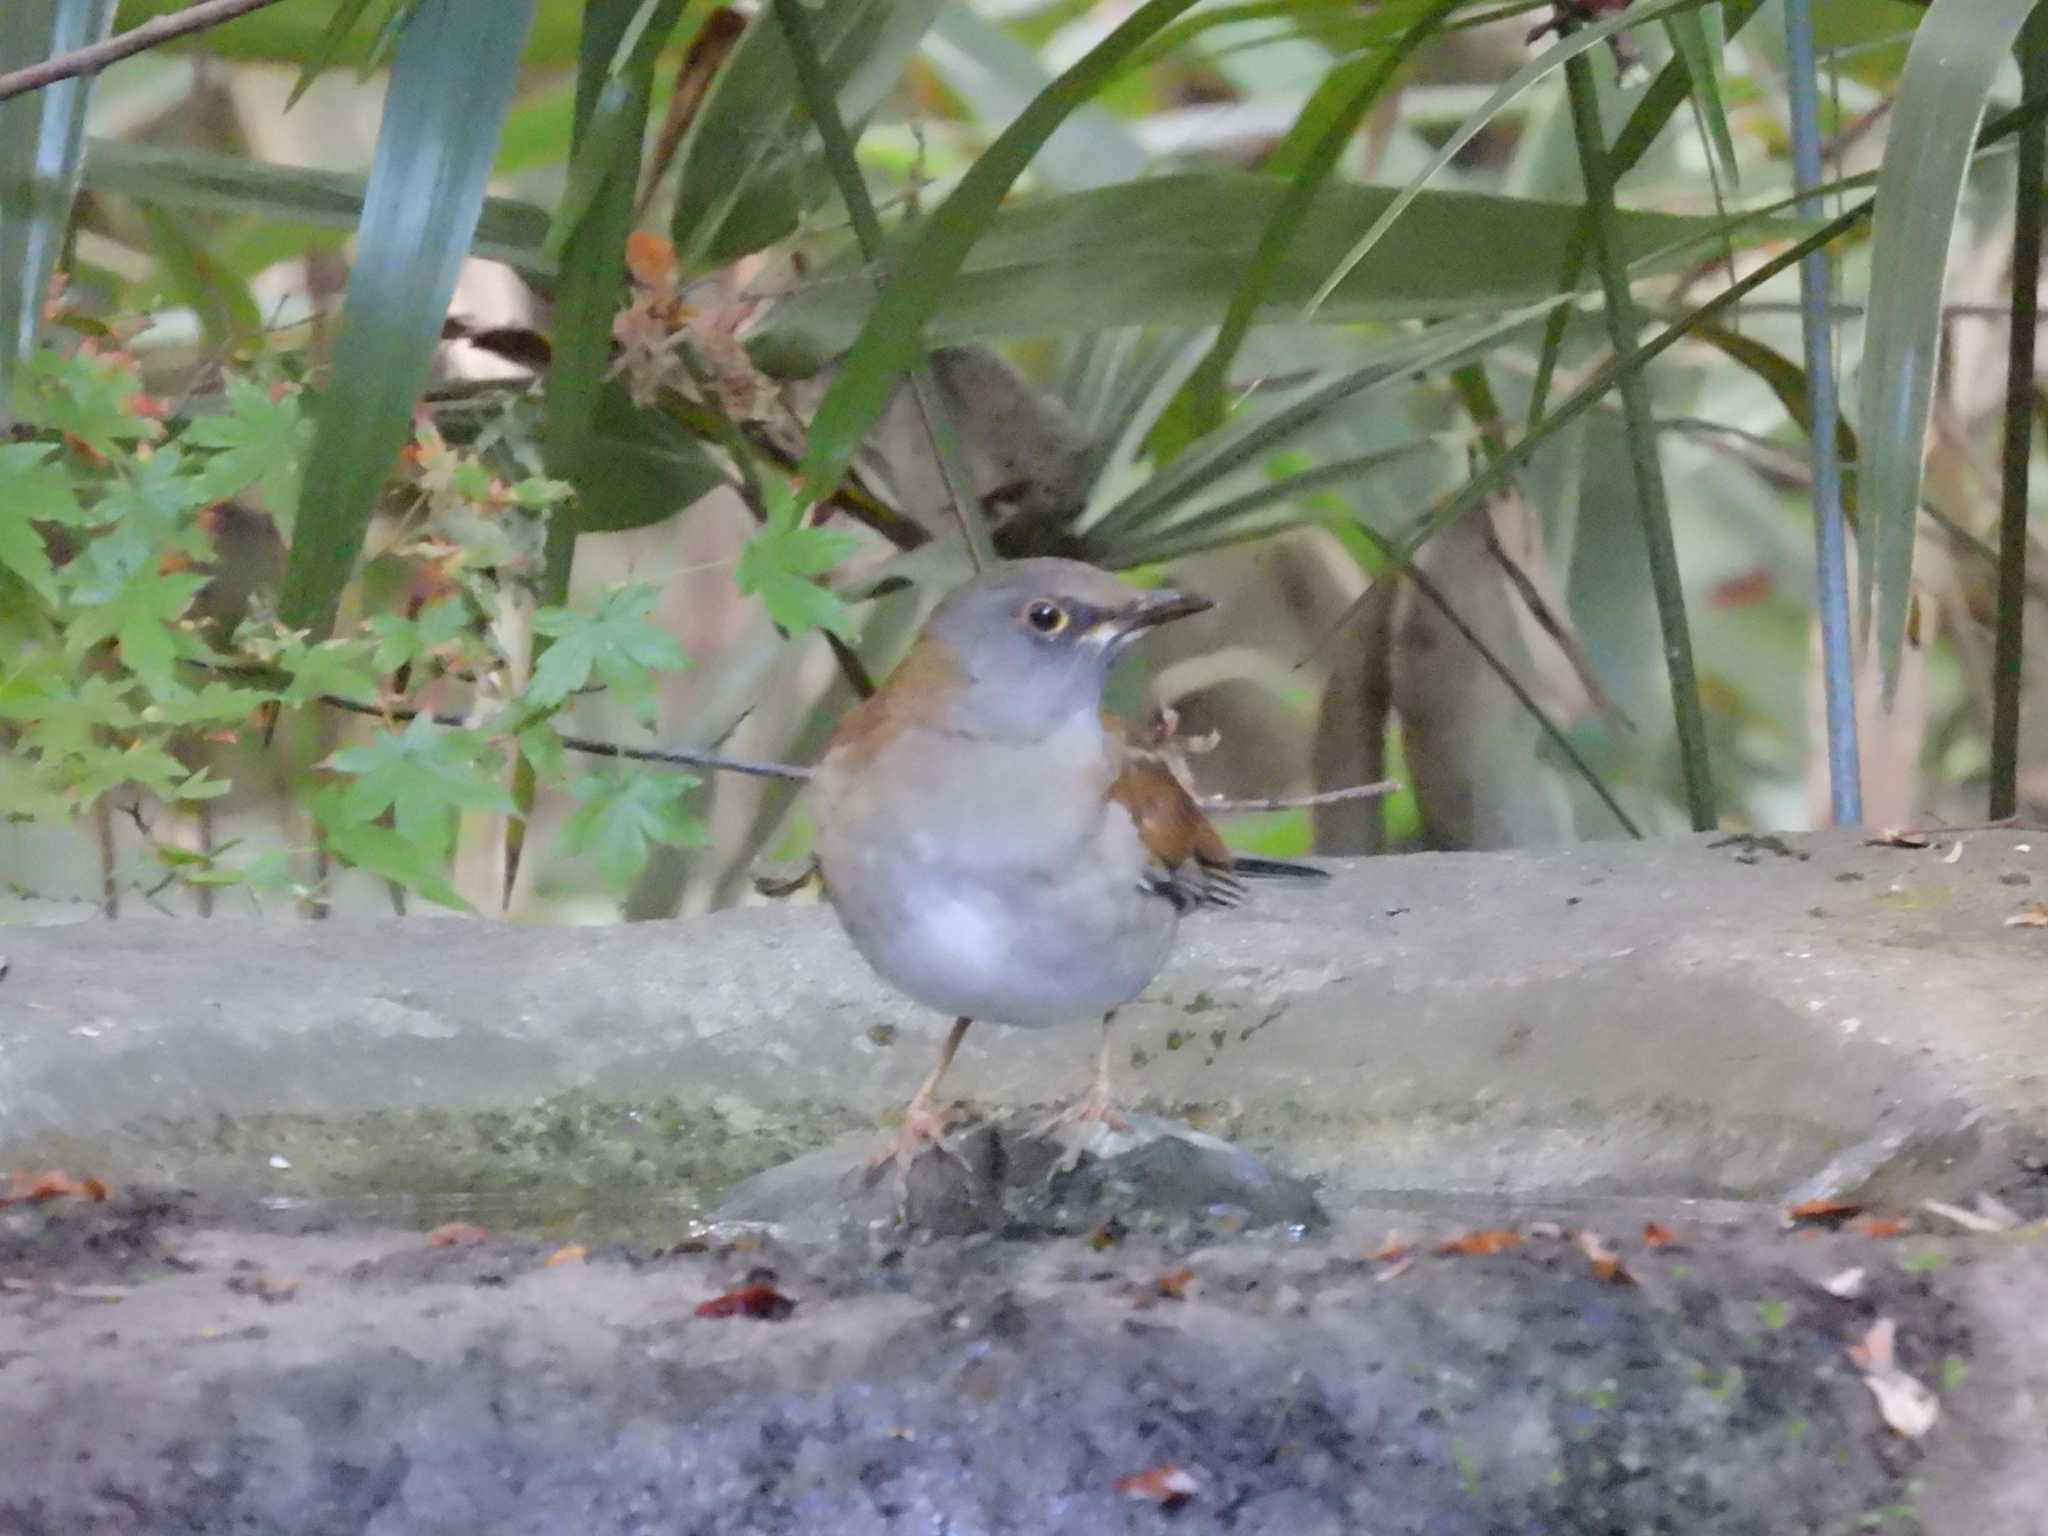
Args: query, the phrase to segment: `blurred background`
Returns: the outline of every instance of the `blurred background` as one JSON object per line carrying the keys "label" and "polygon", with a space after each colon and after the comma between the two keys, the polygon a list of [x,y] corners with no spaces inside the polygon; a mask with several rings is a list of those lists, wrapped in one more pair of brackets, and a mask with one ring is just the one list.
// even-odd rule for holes
{"label": "blurred background", "polygon": [[[431,803],[434,882],[352,825],[409,834],[403,796],[332,812],[402,729],[377,703],[481,715],[523,695],[553,636],[533,615],[636,587],[691,664],[648,670],[652,712],[597,681],[550,703],[547,730],[804,764],[867,676],[883,676],[980,539],[1003,554],[1066,553],[1205,592],[1217,610],[1154,638],[1119,702],[1174,710],[1202,791],[1252,802],[1395,778],[1391,797],[1228,812],[1232,841],[1271,854],[1543,847],[1586,839],[1828,824],[1810,347],[1818,323],[1839,379],[1853,598],[1861,534],[1897,633],[1854,625],[1862,819],[1875,830],[1975,821],[2048,802],[2035,635],[2014,647],[2044,570],[2025,524],[2034,404],[2029,356],[2015,465],[2007,380],[2014,348],[2018,238],[2040,225],[2028,6],[1864,0],[1616,4],[836,0],[800,14],[658,0],[461,7],[448,0],[286,0],[0,106],[15,442],[36,474],[84,452],[32,359],[120,351],[156,423],[137,462],[102,456],[72,533],[16,495],[17,526],[52,549],[50,594],[16,569],[0,662],[0,719],[16,766],[0,783],[5,918],[448,908],[558,922],[663,917],[755,900],[753,873],[806,847],[797,785],[713,773],[689,793],[589,787],[526,744],[464,760],[483,790]],[[231,494],[193,493],[193,591],[153,620],[247,658],[249,620],[394,647],[362,658],[372,713],[353,716],[277,689],[235,717],[179,726],[181,688],[75,584],[65,542],[114,536],[117,493],[177,444],[268,456]],[[59,764],[47,719],[94,676],[134,711],[76,727],[103,746],[149,740],[226,788],[199,795]],[[0,29],[0,74],[143,23],[178,6],[12,0]],[[546,522],[437,484],[426,440],[533,490]],[[1828,222],[1832,291],[1802,319],[1796,246]],[[1974,15],[1997,39],[1981,69],[1919,62]],[[1803,83],[1822,190],[1796,209],[1792,147]],[[462,638],[417,643],[422,616],[454,591]],[[1996,754],[2000,630],[2016,735]],[[1873,378],[1926,404],[1872,421]],[[1812,28],[1812,64],[1787,53],[1787,25]]]}

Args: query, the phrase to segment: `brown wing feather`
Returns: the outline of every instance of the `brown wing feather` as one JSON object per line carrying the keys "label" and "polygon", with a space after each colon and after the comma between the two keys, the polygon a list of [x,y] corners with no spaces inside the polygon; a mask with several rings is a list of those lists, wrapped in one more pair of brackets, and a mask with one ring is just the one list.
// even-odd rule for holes
{"label": "brown wing feather", "polygon": [[1184,911],[1202,905],[1229,906],[1243,898],[1243,886],[1232,874],[1233,855],[1163,753],[1142,742],[1127,722],[1105,712],[1102,718],[1118,768],[1107,795],[1131,814],[1141,840],[1156,862],[1147,884]]}

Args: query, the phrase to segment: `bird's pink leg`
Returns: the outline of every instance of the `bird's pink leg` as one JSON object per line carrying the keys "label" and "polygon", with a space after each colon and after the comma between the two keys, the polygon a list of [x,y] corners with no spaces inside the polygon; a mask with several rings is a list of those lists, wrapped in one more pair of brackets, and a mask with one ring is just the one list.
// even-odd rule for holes
{"label": "bird's pink leg", "polygon": [[1091,1084],[1078,1100],[1043,1123],[1031,1133],[1036,1137],[1043,1137],[1066,1125],[1078,1126],[1081,1134],[1070,1146],[1058,1165],[1059,1172],[1070,1172],[1078,1163],[1082,1149],[1096,1125],[1106,1125],[1114,1131],[1129,1131],[1129,1123],[1116,1107],[1110,1083],[1110,1031],[1116,1014],[1112,1011],[1104,1017],[1095,1073]]}
{"label": "bird's pink leg", "polygon": [[907,1178],[909,1167],[927,1145],[945,1152],[943,1137],[953,1118],[952,1113],[937,1102],[936,1093],[962,1042],[971,1022],[970,1018],[962,1017],[956,1020],[943,1046],[938,1064],[922,1083],[903,1112],[902,1123],[894,1137],[870,1159],[869,1167],[876,1168],[893,1160],[900,1180]]}

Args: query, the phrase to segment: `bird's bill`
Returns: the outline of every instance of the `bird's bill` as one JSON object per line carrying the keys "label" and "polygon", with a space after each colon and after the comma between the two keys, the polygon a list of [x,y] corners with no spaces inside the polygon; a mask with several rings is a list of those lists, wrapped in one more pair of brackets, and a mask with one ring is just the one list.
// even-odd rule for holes
{"label": "bird's bill", "polygon": [[1167,589],[1155,589],[1139,593],[1135,602],[1123,611],[1106,621],[1106,627],[1120,638],[1181,618],[1207,611],[1215,606],[1211,600],[1196,593]]}

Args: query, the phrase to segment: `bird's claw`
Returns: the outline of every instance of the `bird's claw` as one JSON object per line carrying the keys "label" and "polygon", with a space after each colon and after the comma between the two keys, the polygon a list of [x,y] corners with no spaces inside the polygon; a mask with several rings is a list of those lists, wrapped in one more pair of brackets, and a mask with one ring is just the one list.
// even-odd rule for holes
{"label": "bird's claw", "polygon": [[1081,1131],[1070,1143],[1054,1169],[1057,1174],[1069,1174],[1077,1167],[1082,1153],[1096,1126],[1103,1126],[1114,1132],[1130,1132],[1130,1122],[1117,1108],[1106,1083],[1098,1082],[1090,1087],[1077,1101],[1047,1119],[1029,1133],[1032,1139],[1044,1139],[1063,1127],[1073,1125]]}

